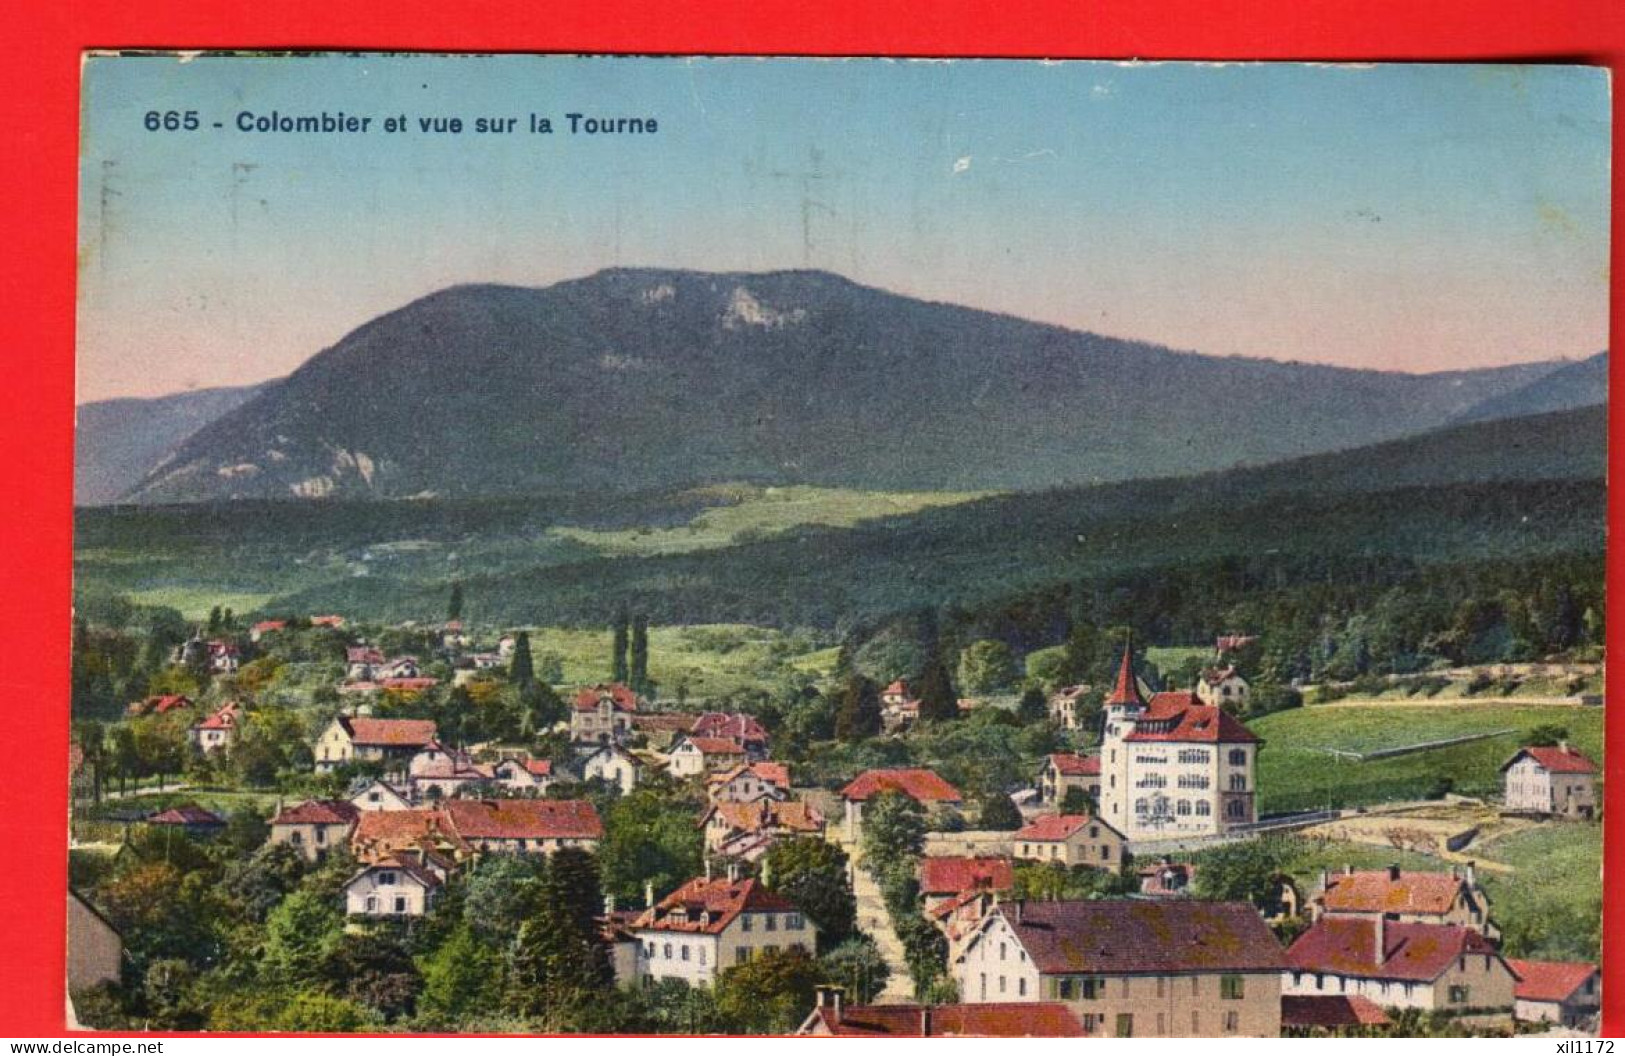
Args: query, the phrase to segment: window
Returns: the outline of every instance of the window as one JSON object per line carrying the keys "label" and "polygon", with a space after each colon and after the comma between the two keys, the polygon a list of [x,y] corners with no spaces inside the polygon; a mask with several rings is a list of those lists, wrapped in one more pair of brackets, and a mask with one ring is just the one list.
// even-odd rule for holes
{"label": "window", "polygon": [[1237,975],[1223,975],[1220,980],[1220,993],[1221,999],[1230,1000],[1236,1000],[1244,998],[1244,977]]}
{"label": "window", "polygon": [[1247,754],[1245,749],[1232,749],[1229,753],[1229,763],[1233,766],[1245,766],[1247,762]]}
{"label": "window", "polygon": [[805,927],[803,915],[799,913],[792,913],[787,916],[786,928],[789,930],[800,930]]}
{"label": "window", "polygon": [[1156,1036],[1164,1036],[1166,1033],[1165,1013],[1159,1011],[1156,1015]]}
{"label": "window", "polygon": [[1105,991],[1104,980],[1096,978],[1084,978],[1079,980],[1080,997],[1087,1000],[1095,1000],[1104,997]]}
{"label": "window", "polygon": [[707,948],[703,945],[698,946],[698,962],[701,966],[705,966],[707,962]]}
{"label": "window", "polygon": [[1104,845],[1100,846],[1101,858],[1104,861],[1109,861],[1111,856],[1111,849],[1109,845]]}
{"label": "window", "polygon": [[1225,1034],[1236,1034],[1239,1030],[1239,1013],[1235,1011],[1228,1011],[1224,1013],[1223,1028]]}
{"label": "window", "polygon": [[1094,839],[1099,838],[1099,827],[1091,825],[1089,831],[1089,838]]}
{"label": "window", "polygon": [[1191,976],[1191,992],[1192,996],[1197,996],[1200,992],[1200,976]]}
{"label": "window", "polygon": [[1230,791],[1246,791],[1246,775],[1239,773],[1233,773],[1230,777]]}
{"label": "window", "polygon": [[296,830],[290,834],[290,844],[297,846],[302,845],[303,841],[302,833]]}
{"label": "window", "polygon": [[1448,1001],[1452,1004],[1467,1004],[1469,997],[1469,988],[1464,985],[1449,986],[1448,995]]}
{"label": "window", "polygon": [[393,871],[382,871],[379,875],[379,886],[392,886],[396,884],[397,880],[397,874]]}
{"label": "window", "polygon": [[1100,1029],[1104,1017],[1098,1014],[1089,1013],[1082,1016],[1082,1029],[1085,1034],[1092,1034]]}
{"label": "window", "polygon": [[378,900],[376,896],[368,895],[365,901],[365,909],[368,914],[377,912]]}
{"label": "window", "polygon": [[1129,1013],[1119,1013],[1116,1017],[1116,1023],[1115,1036],[1122,1038],[1133,1037],[1133,1015]]}
{"label": "window", "polygon": [[1200,1036],[1200,1015],[1198,1010],[1191,1011],[1191,1021],[1190,1032],[1192,1036]]}
{"label": "window", "polygon": [[753,929],[753,914],[742,914],[740,918],[742,931],[750,933]]}
{"label": "window", "polygon": [[1240,800],[1233,800],[1227,804],[1227,817],[1234,819],[1240,819],[1246,817],[1246,804]]}
{"label": "window", "polygon": [[1003,975],[998,976],[998,992],[1001,994],[1005,994],[1007,987],[1007,978]]}
{"label": "window", "polygon": [[663,948],[662,955],[664,959],[669,960],[672,958],[672,945],[669,943],[664,943]]}
{"label": "window", "polygon": [[765,931],[777,931],[777,914],[769,913],[764,915],[765,923]]}
{"label": "window", "polygon": [[1063,977],[1057,981],[1057,997],[1061,1000],[1071,1000],[1073,995],[1073,981],[1069,978]]}
{"label": "window", "polygon": [[1165,995],[1165,990],[1166,980],[1160,976],[1156,980],[1156,996],[1162,999]]}
{"label": "window", "polygon": [[1177,802],[1176,813],[1181,816],[1189,816],[1192,812],[1192,806],[1190,801],[1182,799]]}
{"label": "window", "polygon": [[686,962],[690,959],[690,947],[686,944],[680,945],[680,960]]}
{"label": "window", "polygon": [[398,914],[404,914],[407,910],[407,899],[403,896],[396,896],[394,904],[394,911]]}
{"label": "window", "polygon": [[999,958],[1002,962],[1007,959],[1007,944],[1002,941],[999,945]]}
{"label": "window", "polygon": [[1026,979],[1021,977],[1018,981],[1018,996],[1026,996]]}
{"label": "window", "polygon": [[981,1000],[985,1001],[987,996],[987,975],[981,972],[979,981],[980,991],[979,996]]}
{"label": "window", "polygon": [[656,952],[656,945],[653,941],[646,942],[645,951],[645,956],[649,959],[654,959]]}

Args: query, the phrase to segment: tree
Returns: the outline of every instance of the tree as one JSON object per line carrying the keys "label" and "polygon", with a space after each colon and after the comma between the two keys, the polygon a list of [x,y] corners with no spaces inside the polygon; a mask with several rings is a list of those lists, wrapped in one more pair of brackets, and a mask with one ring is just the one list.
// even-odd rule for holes
{"label": "tree", "polygon": [[289,983],[305,983],[317,978],[326,959],[333,951],[342,935],[344,922],[336,901],[308,888],[294,892],[273,909],[267,917],[263,965],[273,978]]}
{"label": "tree", "polygon": [[633,618],[631,626],[629,676],[631,689],[640,694],[647,694],[651,687],[648,671],[648,618],[640,613]]}
{"label": "tree", "polygon": [[872,680],[855,673],[847,682],[836,716],[834,733],[838,740],[851,742],[878,735],[881,727],[881,702],[878,688]]}
{"label": "tree", "polygon": [[958,697],[952,679],[942,658],[940,645],[931,650],[921,674],[918,687],[919,705],[919,717],[922,722],[943,722],[958,718]]}
{"label": "tree", "polygon": [[108,756],[106,735],[102,725],[94,720],[84,720],[75,724],[74,737],[81,751],[83,765],[91,775],[93,803],[100,804]]}
{"label": "tree", "polygon": [[1040,686],[1030,686],[1025,690],[1020,698],[1017,709],[1017,717],[1025,723],[1041,722],[1047,720],[1049,715],[1047,698]]}
{"label": "tree", "polygon": [[848,878],[849,858],[837,845],[819,838],[798,837],[774,843],[762,860],[761,875],[765,885],[793,902],[818,929],[820,949],[830,949],[845,942],[856,933],[856,902]]}
{"label": "tree", "polygon": [[1012,831],[1021,828],[1024,823],[1021,813],[1009,795],[995,792],[982,802],[978,827],[985,830]]}
{"label": "tree", "polygon": [[623,607],[617,614],[612,624],[612,681],[624,683],[629,680],[628,650],[629,646],[629,616]]}
{"label": "tree", "polygon": [[960,684],[970,693],[992,693],[1007,689],[1018,679],[1017,665],[1010,647],[1002,641],[983,639],[972,643],[960,653],[958,672]]}
{"label": "tree", "polygon": [[468,873],[463,910],[464,919],[477,937],[494,944],[510,940],[518,931],[522,923],[536,911],[541,895],[541,882],[535,866],[528,860],[507,854],[493,854],[482,857]]}
{"label": "tree", "polygon": [[566,848],[556,851],[547,869],[536,913],[520,927],[513,950],[508,999],[510,1007],[523,1016],[544,1017],[544,1025],[555,1030],[565,1027],[562,1017],[583,1000],[613,984],[613,971],[596,920],[601,904],[597,865],[591,854],[576,848]]}
{"label": "tree", "polygon": [[718,1010],[733,1029],[740,1033],[785,1034],[793,1031],[813,1004],[815,989],[822,977],[820,966],[805,950],[791,948],[764,953],[743,964],[723,969],[716,980],[716,1002]]}
{"label": "tree", "polygon": [[906,862],[910,867],[922,851],[926,828],[923,808],[916,800],[899,791],[887,789],[870,799],[863,810],[861,844],[864,858],[869,864],[872,872],[884,869],[894,864]]}
{"label": "tree", "polygon": [[1060,803],[1060,813],[1072,815],[1086,815],[1093,816],[1098,814],[1098,805],[1084,788],[1075,785],[1068,788]]}
{"label": "tree", "polygon": [[371,1010],[386,1020],[391,1021],[411,1014],[423,984],[421,973],[407,950],[398,942],[383,934],[344,934],[323,963],[322,974],[330,985],[346,998]]}
{"label": "tree", "polygon": [[646,883],[652,884],[656,893],[667,893],[702,870],[703,836],[694,823],[694,806],[651,784],[640,784],[632,793],[616,800],[604,815],[605,834],[600,853],[603,888],[626,905],[641,904]]}
{"label": "tree", "polygon": [[1224,901],[1247,901],[1261,906],[1269,896],[1273,879],[1281,870],[1282,856],[1275,842],[1267,838],[1219,847],[1204,854],[1199,861],[1193,882],[1194,892],[1199,898]]}
{"label": "tree", "polygon": [[1547,747],[1555,746],[1569,739],[1569,732],[1566,727],[1555,724],[1542,724],[1533,728],[1523,742],[1528,746]]}
{"label": "tree", "polygon": [[460,580],[454,580],[450,587],[447,612],[447,618],[448,622],[461,620],[464,598],[463,586]]}
{"label": "tree", "polygon": [[419,1001],[420,1016],[430,1025],[455,1027],[466,1016],[489,1011],[495,1005],[504,985],[504,960],[489,946],[477,939],[465,923],[457,926],[440,946],[420,961],[423,987]]}
{"label": "tree", "polygon": [[883,990],[890,976],[890,967],[872,939],[864,934],[841,943],[819,959],[824,981],[845,987],[854,1003],[869,1003]]}
{"label": "tree", "polygon": [[522,688],[529,687],[535,680],[535,669],[528,632],[521,630],[516,636],[513,654],[510,662],[509,679],[513,684]]}

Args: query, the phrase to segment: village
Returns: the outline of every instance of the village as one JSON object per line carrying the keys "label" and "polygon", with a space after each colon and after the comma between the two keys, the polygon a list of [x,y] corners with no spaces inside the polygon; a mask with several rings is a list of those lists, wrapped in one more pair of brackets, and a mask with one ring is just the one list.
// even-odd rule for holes
{"label": "village", "polygon": [[[1218,639],[1187,689],[1141,669],[1127,639],[1099,684],[1028,685],[1019,702],[949,697],[900,677],[881,687],[854,675],[834,690],[832,744],[871,746],[883,764],[887,744],[953,725],[1018,732],[1036,746],[1020,785],[973,797],[930,766],[872,765],[841,772],[779,712],[658,699],[649,692],[647,627],[619,622],[604,682],[556,688],[538,670],[526,632],[480,632],[456,620],[404,634],[322,615],[197,630],[168,660],[203,688],[131,701],[120,724],[74,742],[74,886],[70,893],[70,984],[80,1019],[102,1026],[232,1029],[265,1026],[268,1005],[240,1000],[206,1008],[208,974],[248,963],[293,1003],[280,1029],[396,1030],[520,1023],[537,1029],[891,1036],[1253,1037],[1595,1030],[1601,979],[1596,963],[1515,958],[1471,847],[1484,826],[1540,827],[1595,821],[1601,806],[1598,763],[1558,734],[1518,746],[1501,762],[1501,795],[1454,807],[1487,820],[1424,835],[1440,804],[1261,813],[1258,758],[1271,747],[1248,723],[1247,635]],[[341,677],[311,689],[304,722],[258,701],[265,675],[314,658]],[[1268,849],[1308,832],[1332,848],[1312,876],[1289,874]],[[121,745],[135,757],[164,737],[185,739],[156,774],[117,770]],[[508,701],[515,714],[469,722]],[[408,638],[418,653],[383,648]]]}

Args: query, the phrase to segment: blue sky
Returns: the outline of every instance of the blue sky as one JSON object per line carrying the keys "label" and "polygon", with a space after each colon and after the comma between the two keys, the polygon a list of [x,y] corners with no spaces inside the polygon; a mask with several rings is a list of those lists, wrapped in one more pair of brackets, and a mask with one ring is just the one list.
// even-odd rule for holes
{"label": "blue sky", "polygon": [[[81,206],[80,397],[86,400],[255,381],[285,373],[370,318],[450,283],[490,281],[539,286],[615,264],[743,271],[818,266],[888,289],[1214,354],[1256,355],[1401,370],[1435,370],[1589,354],[1606,346],[1609,87],[1603,70],[1569,67],[1251,65],[328,56],[293,58],[95,58],[85,65]],[[365,135],[253,134],[234,130],[243,111],[371,115]],[[656,118],[655,136],[571,137],[564,113]],[[416,130],[419,116],[519,117],[518,134],[434,136]],[[144,113],[197,109],[200,132],[146,132]],[[553,119],[552,136],[524,133],[531,112]],[[407,114],[410,132],[381,131],[389,114]]]}

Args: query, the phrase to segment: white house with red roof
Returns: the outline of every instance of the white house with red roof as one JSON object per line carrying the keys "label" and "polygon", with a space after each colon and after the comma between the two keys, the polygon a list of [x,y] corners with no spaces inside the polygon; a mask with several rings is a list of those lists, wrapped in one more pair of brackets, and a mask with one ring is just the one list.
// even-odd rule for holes
{"label": "white house with red roof", "polygon": [[476,763],[471,755],[463,750],[446,748],[437,741],[431,741],[409,759],[407,770],[407,787],[414,802],[426,802],[460,796],[472,791],[475,795],[485,791],[496,782],[493,769],[490,765]]}
{"label": "white house with red roof", "polygon": [[869,801],[884,792],[896,792],[913,799],[928,811],[940,807],[957,809],[963,806],[963,796],[958,789],[930,769],[919,768],[871,769],[859,775],[840,791],[844,803],[846,836],[849,841],[855,841],[860,837],[863,810]]}
{"label": "white house with red roof", "polygon": [[1052,806],[1058,805],[1072,788],[1082,789],[1097,805],[1100,801],[1101,771],[1101,757],[1097,754],[1083,754],[1066,752],[1049,754],[1040,772],[1038,786],[1042,802]]}
{"label": "white house with red roof", "polygon": [[644,763],[629,750],[614,742],[602,745],[580,760],[580,769],[583,781],[601,780],[618,788],[622,795],[630,794],[638,783]]}
{"label": "white house with red roof", "polygon": [[799,836],[822,837],[826,820],[814,807],[802,800],[780,800],[762,798],[752,802],[713,802],[702,812],[698,825],[703,829],[706,849],[713,854],[755,862],[778,840]]}
{"label": "white house with red roof", "polygon": [[1560,962],[1508,959],[1507,963],[1516,977],[1514,1019],[1528,1023],[1545,1022],[1582,1030],[1594,1030],[1600,1010],[1601,976],[1597,965],[1580,962]]}
{"label": "white house with red roof", "polygon": [[1105,701],[1100,806],[1101,817],[1130,840],[1153,841],[1220,834],[1256,820],[1255,764],[1261,741],[1246,726],[1221,708],[1205,704],[1192,692],[1159,692],[1145,699],[1133,672],[1132,650],[1126,647],[1114,689]]}
{"label": "white house with red roof", "polygon": [[1295,940],[1287,952],[1289,966],[1281,981],[1284,995],[1354,995],[1364,997],[1385,1008],[1411,1008],[1461,1013],[1512,1013],[1516,978],[1492,942],[1476,930],[1465,926],[1398,922],[1379,914],[1372,916],[1326,915]]}
{"label": "white house with red roof", "polygon": [[631,734],[632,721],[642,703],[635,692],[622,683],[610,683],[586,687],[578,691],[573,701],[570,719],[570,735],[573,742],[601,744],[622,741]]}
{"label": "white house with red roof", "polygon": [[1014,858],[1044,863],[1058,863],[1069,868],[1079,865],[1114,871],[1122,866],[1125,841],[1124,836],[1106,822],[1088,815],[1057,814],[1038,817],[1012,835]]}
{"label": "white house with red roof", "polygon": [[1047,699],[1047,707],[1050,720],[1068,730],[1077,730],[1080,724],[1080,710],[1083,703],[1093,688],[1087,684],[1075,684],[1057,688]]}
{"label": "white house with red roof", "polygon": [[257,643],[268,634],[274,633],[286,629],[288,620],[267,620],[256,623],[250,628],[249,637],[251,642]]}
{"label": "white house with red roof", "polygon": [[542,794],[558,780],[550,759],[510,758],[499,761],[493,768],[493,778],[496,784],[511,792],[523,794]]}
{"label": "white house with red roof", "polygon": [[775,762],[759,761],[750,763],[742,763],[712,776],[707,780],[707,796],[713,802],[752,802],[764,798],[779,800],[787,799],[792,789],[788,764]]}
{"label": "white house with red roof", "polygon": [[352,761],[380,762],[404,770],[409,760],[436,739],[436,724],[431,720],[375,718],[358,716],[339,716],[332,721],[318,738],[313,748],[316,769],[320,772],[329,771]]}
{"label": "white house with red roof", "polygon": [[523,799],[491,800],[451,799],[439,807],[451,832],[474,850],[528,855],[549,854],[565,846],[595,851],[604,835],[600,818],[591,802],[583,800],[545,800]]}
{"label": "white house with red roof", "polygon": [[1464,867],[1453,866],[1448,872],[1405,870],[1396,864],[1380,870],[1354,870],[1347,866],[1341,874],[1322,870],[1319,887],[1309,898],[1309,907],[1312,920],[1328,916],[1384,916],[1391,921],[1466,926],[1494,940],[1500,934],[1491,919],[1488,895],[1477,881],[1476,865],[1469,863]]}
{"label": "white house with red roof", "polygon": [[407,793],[380,779],[361,780],[345,793],[348,801],[359,810],[365,812],[398,811],[410,810],[412,806]]}
{"label": "white house with red roof", "polygon": [[345,909],[347,916],[373,918],[401,918],[420,917],[427,913],[446,880],[446,866],[430,853],[394,855],[364,866],[344,886]]}
{"label": "white house with red roof", "polygon": [[1195,689],[1198,698],[1203,704],[1245,711],[1250,695],[1250,686],[1233,665],[1221,667],[1208,667],[1201,671]]}
{"label": "white house with red roof", "polygon": [[817,930],[791,901],[766,889],[758,879],[701,877],[691,880],[643,912],[626,927],[641,944],[639,967],[643,980],[680,979],[698,987],[713,984],[720,970],[747,962],[766,953],[798,948],[810,953],[816,948]]}
{"label": "white house with red roof", "polygon": [[1524,746],[1501,767],[1505,784],[1505,808],[1512,812],[1590,819],[1595,816],[1597,806],[1596,767],[1592,760],[1563,741],[1554,746]]}
{"label": "white house with red roof", "polygon": [[680,779],[727,771],[748,759],[747,750],[737,742],[727,738],[707,737],[691,734],[677,739],[667,755],[667,770],[670,775]]}
{"label": "white house with red roof", "polygon": [[361,813],[349,800],[318,800],[312,799],[282,810],[270,820],[270,843],[291,845],[310,861],[315,861],[333,848],[346,845]]}
{"label": "white house with red roof", "polygon": [[236,701],[227,703],[212,714],[189,728],[188,737],[190,743],[205,755],[226,749],[235,737],[242,714],[242,708]]}
{"label": "white house with red roof", "polygon": [[741,746],[752,759],[766,759],[769,747],[769,735],[765,728],[752,716],[742,713],[707,712],[701,714],[694,722],[689,732],[695,736],[733,740]]}
{"label": "white house with red roof", "polygon": [[352,681],[371,681],[374,676],[374,669],[385,662],[384,654],[378,648],[367,646],[353,646],[346,649],[346,677]]}

